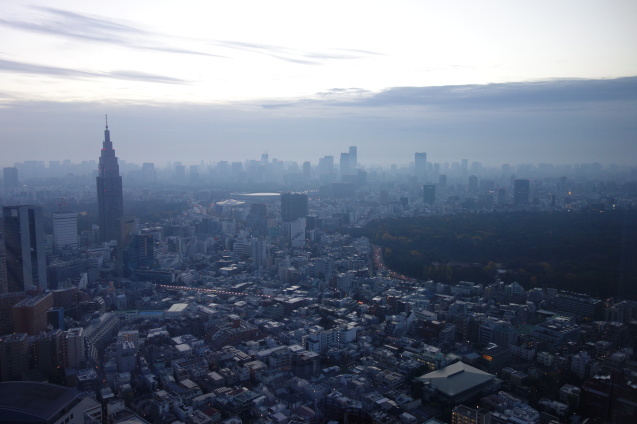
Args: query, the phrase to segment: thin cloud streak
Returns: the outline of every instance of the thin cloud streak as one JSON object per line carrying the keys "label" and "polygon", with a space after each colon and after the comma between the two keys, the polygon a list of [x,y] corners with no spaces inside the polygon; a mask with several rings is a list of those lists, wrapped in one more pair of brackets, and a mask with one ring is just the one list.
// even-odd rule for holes
{"label": "thin cloud streak", "polygon": [[264,44],[227,40],[216,42],[215,44],[228,48],[251,52],[268,56],[277,59],[289,62],[310,65],[320,65],[322,62],[307,59],[328,60],[354,60],[371,55],[377,55],[377,53],[360,50],[334,49],[336,50],[354,52],[358,53],[357,55],[349,54],[348,55],[322,52],[305,52],[281,46],[267,45]]}
{"label": "thin cloud streak", "polygon": [[140,43],[132,40],[131,37],[144,37],[156,39],[161,35],[102,18],[88,16],[64,10],[51,8],[35,8],[52,16],[42,22],[34,22],[0,19],[0,25],[24,31],[57,36],[88,42],[97,42],[122,46],[133,49],[149,50],[170,53],[226,58],[225,56],[201,51],[174,47],[161,43],[155,46],[156,40],[152,44]]}
{"label": "thin cloud streak", "polygon": [[168,84],[189,84],[185,80],[159,75],[127,70],[123,70],[106,72],[94,72],[55,67],[18,62],[0,59],[0,71],[46,76],[55,77],[72,77],[92,79],[99,78],[107,78],[132,81]]}

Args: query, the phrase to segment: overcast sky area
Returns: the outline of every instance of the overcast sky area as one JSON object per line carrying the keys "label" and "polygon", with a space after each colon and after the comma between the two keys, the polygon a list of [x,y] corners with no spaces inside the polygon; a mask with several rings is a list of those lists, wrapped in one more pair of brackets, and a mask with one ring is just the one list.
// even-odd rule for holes
{"label": "overcast sky area", "polygon": [[634,0],[436,1],[240,1],[225,2],[136,0],[99,2],[58,0],[54,1],[0,1],[0,167],[28,160],[97,160],[103,139],[104,115],[108,113],[111,136],[119,159],[129,162],[155,162],[159,167],[176,160],[192,163],[258,159],[266,151],[273,159],[318,162],[319,157],[344,153],[350,145],[357,145],[359,162],[366,164],[408,164],[417,152],[427,152],[430,162],[457,162],[464,158],[487,165],[529,163],[569,163],[637,165],[637,4]]}

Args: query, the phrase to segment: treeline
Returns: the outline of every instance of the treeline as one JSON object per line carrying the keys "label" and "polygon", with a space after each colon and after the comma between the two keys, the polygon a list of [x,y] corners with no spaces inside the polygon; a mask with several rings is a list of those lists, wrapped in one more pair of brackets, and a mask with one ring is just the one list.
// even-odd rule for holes
{"label": "treeline", "polygon": [[637,210],[598,212],[518,212],[453,215],[377,220],[367,225],[358,235],[366,235],[375,244],[382,246],[386,265],[397,272],[417,278],[444,282],[471,281],[478,283],[492,283],[498,269],[508,270],[499,276],[505,281],[516,281],[528,288],[544,286],[587,293],[602,297],[613,296],[637,299]]}

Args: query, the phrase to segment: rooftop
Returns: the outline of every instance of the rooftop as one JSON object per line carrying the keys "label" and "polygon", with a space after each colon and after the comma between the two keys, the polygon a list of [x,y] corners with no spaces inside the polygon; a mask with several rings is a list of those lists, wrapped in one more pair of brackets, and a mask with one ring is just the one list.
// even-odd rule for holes
{"label": "rooftop", "polygon": [[466,391],[474,388],[495,378],[495,376],[471,366],[458,361],[456,363],[416,378],[418,380],[433,385],[439,391],[448,396],[454,396]]}
{"label": "rooftop", "polygon": [[47,383],[27,382],[2,382],[0,385],[0,422],[30,422],[43,420],[45,422],[55,416],[63,409],[68,409],[70,405],[79,402],[80,396],[76,390],[65,387]]}

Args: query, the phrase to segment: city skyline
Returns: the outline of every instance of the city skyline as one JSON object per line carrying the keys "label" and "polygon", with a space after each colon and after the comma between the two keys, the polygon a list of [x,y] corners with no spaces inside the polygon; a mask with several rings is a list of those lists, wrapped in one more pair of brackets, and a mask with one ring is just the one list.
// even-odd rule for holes
{"label": "city skyline", "polygon": [[394,2],[390,8],[379,2],[322,3],[308,14],[307,6],[292,2],[209,5],[148,2],[96,4],[62,0],[53,9],[40,0],[29,4],[3,4],[0,34],[7,42],[0,54],[2,112],[0,126],[3,167],[28,159],[61,161],[60,150],[73,153],[72,161],[89,159],[96,126],[106,112],[118,123],[121,156],[130,161],[164,163],[176,157],[185,162],[226,160],[233,161],[259,156],[265,150],[281,160],[297,160],[339,154],[346,145],[360,146],[359,162],[377,164],[404,163],[414,152],[425,151],[440,162],[451,162],[460,155],[485,163],[579,163],[594,162],[628,164],[637,154],[634,118],[637,113],[637,59],[632,52],[637,30],[632,23],[637,7],[633,2],[543,1],[524,4],[496,1],[483,6],[466,1],[451,5],[434,2]]}

